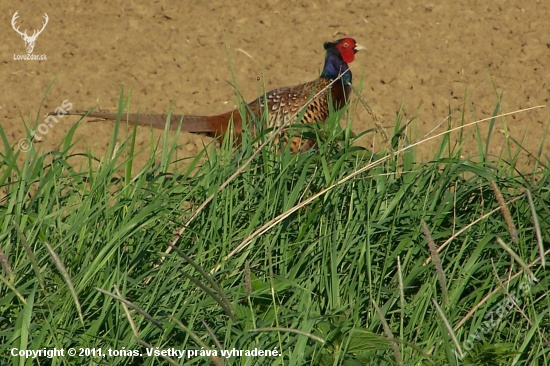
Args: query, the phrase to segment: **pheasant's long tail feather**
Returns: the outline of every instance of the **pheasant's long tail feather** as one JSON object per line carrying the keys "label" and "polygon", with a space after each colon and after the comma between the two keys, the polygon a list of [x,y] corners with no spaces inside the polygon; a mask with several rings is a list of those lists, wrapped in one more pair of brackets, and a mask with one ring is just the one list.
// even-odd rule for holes
{"label": "pheasant's long tail feather", "polygon": [[[175,115],[170,115],[170,129],[176,130],[181,123],[181,131],[193,133],[203,133],[212,136],[222,137],[227,132],[229,119],[233,118],[234,129],[236,134],[240,134],[242,130],[240,113],[232,111],[224,114],[213,116]],[[164,129],[168,118],[168,114],[151,114],[131,113],[122,115],[121,120],[123,121],[127,120],[130,124],[144,126],[150,126],[157,129]],[[116,120],[118,113],[108,112],[91,112],[93,113],[74,111],[68,111],[63,115],[74,115],[85,116],[105,120]],[[59,115],[54,112],[47,115]]]}

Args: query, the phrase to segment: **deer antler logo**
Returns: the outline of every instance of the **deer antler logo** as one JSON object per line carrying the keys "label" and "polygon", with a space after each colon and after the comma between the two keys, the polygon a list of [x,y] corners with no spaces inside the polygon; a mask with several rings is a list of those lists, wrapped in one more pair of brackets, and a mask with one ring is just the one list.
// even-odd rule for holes
{"label": "deer antler logo", "polygon": [[34,29],[32,36],[28,36],[26,32],[27,30],[23,32],[19,31],[19,27],[16,28],[16,20],[18,17],[18,11],[16,11],[12,18],[11,24],[13,28],[17,33],[21,35],[21,36],[25,42],[25,46],[28,54],[32,53],[35,45],[35,42],[38,36],[43,31],[47,24],[49,19],[47,14],[45,13],[44,17],[45,21],[43,23],[42,29],[38,31]]}

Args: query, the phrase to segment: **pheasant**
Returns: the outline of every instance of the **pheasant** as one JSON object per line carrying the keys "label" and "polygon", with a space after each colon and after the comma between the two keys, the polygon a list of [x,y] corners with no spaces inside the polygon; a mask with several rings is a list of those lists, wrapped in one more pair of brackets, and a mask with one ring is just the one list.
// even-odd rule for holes
{"label": "pheasant", "polygon": [[[276,128],[296,120],[298,115],[303,114],[300,123],[312,123],[325,121],[329,115],[330,105],[330,99],[334,111],[342,109],[348,102],[351,91],[352,75],[348,65],[354,60],[356,52],[366,49],[351,38],[344,38],[331,42],[325,42],[324,47],[326,54],[323,71],[318,79],[309,82],[293,86],[279,88],[268,92],[247,105],[244,112],[244,120],[239,110],[235,110],[214,116],[178,115],[171,115],[170,128],[174,130],[178,128],[180,121],[182,121],[180,130],[192,133],[199,133],[222,139],[228,131],[232,123],[232,131],[239,142],[243,130],[243,123],[249,121],[251,134],[256,134],[258,129],[253,121],[264,121],[267,114],[266,128]],[[128,121],[133,124],[148,125],[154,128],[165,129],[167,114],[139,114],[133,113],[128,115]],[[290,145],[291,152],[305,151],[316,144],[310,140],[303,141],[297,136],[291,138]],[[107,112],[92,112],[86,116],[90,117],[111,120],[116,120],[117,113]],[[84,115],[88,112],[74,112],[69,111],[62,113],[52,112],[48,115]]]}

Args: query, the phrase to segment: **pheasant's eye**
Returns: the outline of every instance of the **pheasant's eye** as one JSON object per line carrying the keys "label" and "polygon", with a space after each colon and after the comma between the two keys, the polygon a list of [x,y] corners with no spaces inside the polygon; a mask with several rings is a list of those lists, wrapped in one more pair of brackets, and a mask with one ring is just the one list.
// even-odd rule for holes
{"label": "pheasant's eye", "polygon": [[350,45],[346,42],[344,42],[342,46],[345,48],[346,48]]}

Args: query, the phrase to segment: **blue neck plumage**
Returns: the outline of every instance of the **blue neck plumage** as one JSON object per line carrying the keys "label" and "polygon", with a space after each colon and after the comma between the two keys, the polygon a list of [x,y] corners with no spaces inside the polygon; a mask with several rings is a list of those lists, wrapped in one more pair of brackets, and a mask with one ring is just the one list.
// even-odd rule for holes
{"label": "blue neck plumage", "polygon": [[335,54],[329,51],[325,59],[325,64],[322,72],[321,77],[327,78],[333,80],[337,78],[340,74],[344,73],[341,78],[345,86],[346,85],[351,85],[352,81],[352,76],[351,71],[344,72],[349,69],[348,65],[344,62],[339,54]]}

